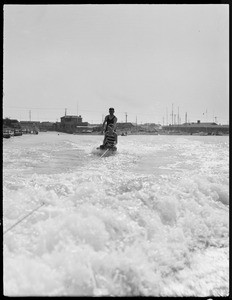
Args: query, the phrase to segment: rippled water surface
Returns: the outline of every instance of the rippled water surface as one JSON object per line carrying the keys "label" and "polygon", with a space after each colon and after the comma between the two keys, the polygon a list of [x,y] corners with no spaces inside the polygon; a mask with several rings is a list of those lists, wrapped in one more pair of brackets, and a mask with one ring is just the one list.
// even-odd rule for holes
{"label": "rippled water surface", "polygon": [[101,144],[103,136],[71,135],[53,132],[48,132],[37,135],[25,135],[3,140],[3,231],[4,295],[13,296],[161,296],[227,296],[229,291],[229,136],[119,136],[117,154],[100,158],[95,149]]}

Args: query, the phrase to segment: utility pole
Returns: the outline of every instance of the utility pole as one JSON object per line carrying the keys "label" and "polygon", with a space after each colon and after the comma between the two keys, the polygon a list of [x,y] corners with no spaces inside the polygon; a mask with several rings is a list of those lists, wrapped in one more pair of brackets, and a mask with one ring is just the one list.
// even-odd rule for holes
{"label": "utility pole", "polygon": [[168,110],[166,106],[166,125],[168,125]]}
{"label": "utility pole", "polygon": [[29,110],[29,119],[31,122],[31,110]]}
{"label": "utility pole", "polygon": [[127,112],[125,113],[126,119],[126,124],[127,122]]}
{"label": "utility pole", "polygon": [[173,124],[173,103],[172,105],[172,126]]}
{"label": "utility pole", "polygon": [[185,123],[187,123],[187,111],[185,114]]}
{"label": "utility pole", "polygon": [[65,108],[65,117],[67,113],[67,108]]}

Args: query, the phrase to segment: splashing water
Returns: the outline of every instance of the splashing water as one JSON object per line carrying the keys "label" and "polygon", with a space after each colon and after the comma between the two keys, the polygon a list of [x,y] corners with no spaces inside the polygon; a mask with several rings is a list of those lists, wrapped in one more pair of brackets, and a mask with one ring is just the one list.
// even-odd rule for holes
{"label": "splashing water", "polygon": [[43,203],[44,205],[5,234],[3,238],[4,246],[4,295],[11,296],[224,296],[229,293],[229,153],[229,138],[224,136],[135,136],[119,137],[118,150],[115,155],[101,158],[94,151],[102,143],[102,136],[72,135],[52,133],[47,132],[36,135],[26,135],[3,140],[3,222],[5,231],[21,218]]}

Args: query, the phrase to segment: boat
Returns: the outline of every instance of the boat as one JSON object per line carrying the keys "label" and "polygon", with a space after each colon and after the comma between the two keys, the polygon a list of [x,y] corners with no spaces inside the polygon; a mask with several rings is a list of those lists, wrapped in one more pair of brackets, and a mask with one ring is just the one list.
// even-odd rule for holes
{"label": "boat", "polygon": [[3,138],[9,138],[13,135],[12,134],[10,129],[3,129]]}
{"label": "boat", "polygon": [[3,138],[10,138],[11,137],[10,133],[4,132],[3,133]]}
{"label": "boat", "polygon": [[15,129],[14,132],[14,136],[22,136],[22,131],[17,129]]}

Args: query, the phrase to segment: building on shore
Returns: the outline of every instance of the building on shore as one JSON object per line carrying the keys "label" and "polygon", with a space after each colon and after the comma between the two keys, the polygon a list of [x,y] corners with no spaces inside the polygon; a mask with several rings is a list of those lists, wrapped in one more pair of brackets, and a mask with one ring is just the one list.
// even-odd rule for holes
{"label": "building on shore", "polygon": [[3,137],[5,132],[8,136],[21,136],[22,134],[22,127],[19,121],[16,119],[5,118],[2,122],[3,124]]}
{"label": "building on shore", "polygon": [[87,134],[95,132],[94,131],[95,127],[90,125],[84,126],[86,125],[79,126],[77,125],[75,129],[75,130],[74,134],[87,133]]}
{"label": "building on shore", "polygon": [[162,130],[161,131],[166,134],[183,134],[196,135],[194,134],[201,135],[220,135],[229,134],[229,125],[218,125],[217,123],[213,122],[200,122],[200,120],[199,119],[196,123],[192,122],[193,123],[185,123],[180,125],[176,125],[162,126]]}
{"label": "building on shore", "polygon": [[161,129],[161,125],[160,124],[152,123],[147,123],[139,125],[139,131],[142,132],[157,134],[159,133],[157,132]]}
{"label": "building on shore", "polygon": [[16,119],[5,118],[4,120],[3,118],[3,128],[16,129],[21,129],[21,125],[19,121]]}
{"label": "building on shore", "polygon": [[158,134],[159,128],[160,130],[160,125],[155,123],[148,123],[137,125],[139,124],[127,122],[125,123],[117,123],[116,129],[117,127],[117,132],[120,134]]}
{"label": "building on shore", "polygon": [[45,122],[41,122],[39,125],[39,129],[41,132],[52,131],[57,131],[57,130],[58,125],[56,124],[60,122],[55,122],[43,121]]}
{"label": "building on shore", "polygon": [[21,126],[23,133],[33,133],[51,131],[56,131],[59,126],[59,122],[52,122],[46,121],[42,122],[38,121],[20,121]]}
{"label": "building on shore", "polygon": [[88,133],[93,131],[94,126],[90,126],[88,122],[82,122],[82,117],[80,116],[70,116],[66,115],[62,117],[60,122],[51,122],[47,121],[43,122],[27,121],[21,121],[20,124],[23,129],[25,133],[30,132],[36,129],[38,131],[42,132],[51,131],[55,131],[67,133],[79,133],[84,132]]}
{"label": "building on shore", "polygon": [[118,134],[124,134],[122,133],[130,134],[136,131],[136,126],[134,125],[130,122],[124,122],[126,123],[120,122],[122,123],[118,122],[116,125],[116,130]]}
{"label": "building on shore", "polygon": [[82,118],[80,115],[78,116],[64,115],[66,116],[61,117],[61,123],[60,121],[59,131],[69,133],[77,133],[81,131],[80,127],[85,126],[85,127],[87,126],[88,128],[89,124],[88,122],[82,122]]}
{"label": "building on shore", "polygon": [[21,121],[19,122],[21,126],[21,128],[23,133],[37,133],[39,132],[40,122],[36,121]]}

